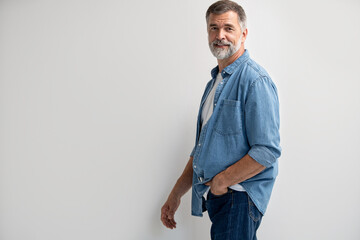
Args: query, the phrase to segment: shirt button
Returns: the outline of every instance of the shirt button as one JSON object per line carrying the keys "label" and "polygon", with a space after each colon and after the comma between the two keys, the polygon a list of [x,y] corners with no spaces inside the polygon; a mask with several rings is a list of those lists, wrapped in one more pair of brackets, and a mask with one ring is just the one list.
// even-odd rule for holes
{"label": "shirt button", "polygon": [[197,179],[201,182],[203,182],[204,179],[201,177],[200,177]]}
{"label": "shirt button", "polygon": [[196,168],[196,165],[194,165],[194,168]]}
{"label": "shirt button", "polygon": [[201,143],[199,143],[198,146],[201,146]]}

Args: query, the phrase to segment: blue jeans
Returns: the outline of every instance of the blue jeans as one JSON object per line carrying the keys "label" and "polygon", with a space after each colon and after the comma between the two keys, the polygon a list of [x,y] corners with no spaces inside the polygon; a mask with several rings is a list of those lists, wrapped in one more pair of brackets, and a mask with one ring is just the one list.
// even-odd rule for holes
{"label": "blue jeans", "polygon": [[246,192],[241,192],[228,189],[227,193],[219,196],[213,194],[209,190],[205,204],[209,216],[212,223],[211,230],[211,240],[257,240],[256,232],[261,222],[262,215]]}

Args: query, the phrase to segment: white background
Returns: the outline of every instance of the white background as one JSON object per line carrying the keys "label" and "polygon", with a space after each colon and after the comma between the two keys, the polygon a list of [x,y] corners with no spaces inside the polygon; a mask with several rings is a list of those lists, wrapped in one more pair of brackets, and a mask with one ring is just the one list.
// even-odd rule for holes
{"label": "white background", "polygon": [[[83,0],[61,1],[21,1],[1,0],[0,5],[0,240],[72,240],[123,239],[158,240],[209,239],[210,222],[206,214],[204,218],[190,216],[190,192],[185,195],[176,216],[179,228],[169,231],[160,223],[160,209],[172,187],[183,170],[195,141],[196,118],[201,96],[216,61],[208,50],[205,17],[205,12],[212,1],[171,0],[145,1],[87,1]],[[251,1],[240,1],[247,13],[249,33],[246,45],[251,57],[267,69],[279,90],[281,117],[281,144],[283,151],[280,160],[280,171],[268,209],[258,233],[258,239],[265,240],[343,239],[350,240],[360,239],[360,156],[360,99],[359,95],[360,39],[360,2],[355,0]]]}

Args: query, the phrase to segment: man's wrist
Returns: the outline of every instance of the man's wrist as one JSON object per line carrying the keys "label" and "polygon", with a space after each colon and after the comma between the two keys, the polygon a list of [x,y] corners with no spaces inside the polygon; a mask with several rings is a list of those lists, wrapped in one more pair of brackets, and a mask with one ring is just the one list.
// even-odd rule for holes
{"label": "man's wrist", "polygon": [[173,189],[169,195],[169,198],[181,199],[182,195],[180,192],[175,189]]}
{"label": "man's wrist", "polygon": [[225,171],[227,170],[220,172],[217,177],[216,182],[217,180],[217,184],[219,188],[224,189],[228,187],[228,184],[226,182],[226,175]]}

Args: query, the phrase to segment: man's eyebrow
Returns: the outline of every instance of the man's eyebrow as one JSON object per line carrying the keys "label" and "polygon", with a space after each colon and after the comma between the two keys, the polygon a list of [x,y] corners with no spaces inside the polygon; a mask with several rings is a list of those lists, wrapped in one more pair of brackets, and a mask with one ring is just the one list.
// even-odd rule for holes
{"label": "man's eyebrow", "polygon": [[232,24],[227,23],[228,24],[224,24],[226,25],[224,26],[233,27],[235,26]]}

